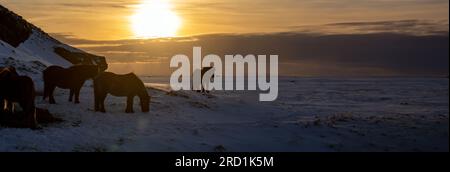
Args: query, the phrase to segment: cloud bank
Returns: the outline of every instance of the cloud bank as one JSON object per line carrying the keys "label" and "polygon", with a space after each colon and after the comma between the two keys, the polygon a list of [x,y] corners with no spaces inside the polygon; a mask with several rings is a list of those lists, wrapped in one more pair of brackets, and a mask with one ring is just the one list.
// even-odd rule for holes
{"label": "cloud bank", "polygon": [[[292,32],[277,33],[243,34],[215,34],[167,39],[102,41],[78,39],[66,34],[53,34],[61,40],[93,53],[107,56],[109,63],[118,65],[115,70],[126,72],[128,68],[142,75],[169,75],[171,71],[168,64],[171,56],[178,54],[184,54],[192,56],[192,46],[201,46],[205,55],[212,53],[222,56],[232,54],[279,55],[281,75],[310,76],[404,76],[447,76],[449,69],[449,56],[448,21],[401,20],[403,21],[396,21],[360,22],[338,23],[316,26],[305,26],[293,28]],[[127,64],[123,69],[119,69],[119,64]]]}

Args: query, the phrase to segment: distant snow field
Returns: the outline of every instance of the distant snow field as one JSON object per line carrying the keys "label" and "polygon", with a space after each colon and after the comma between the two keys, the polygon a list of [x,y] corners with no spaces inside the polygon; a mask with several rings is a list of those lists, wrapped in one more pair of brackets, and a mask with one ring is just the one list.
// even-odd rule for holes
{"label": "distant snow field", "polygon": [[449,151],[449,110],[448,79],[390,78],[349,79],[339,78],[281,78],[279,98],[274,102],[259,102],[257,92],[231,92],[213,91],[209,96],[190,91],[171,92],[166,83],[152,83],[152,79],[144,78],[150,88],[149,92],[152,97],[151,109],[150,113],[141,113],[138,98],[135,99],[134,114],[125,114],[126,99],[109,96],[106,101],[106,114],[93,112],[93,94],[92,85],[89,81],[82,90],[81,104],[77,105],[68,102],[68,91],[57,89],[56,94],[57,105],[50,105],[37,97],[37,106],[49,109],[55,116],[63,118],[65,122],[46,126],[41,130],[0,128],[0,151],[79,151],[83,152],[148,151],[227,151],[231,152],[240,151],[402,151]]}

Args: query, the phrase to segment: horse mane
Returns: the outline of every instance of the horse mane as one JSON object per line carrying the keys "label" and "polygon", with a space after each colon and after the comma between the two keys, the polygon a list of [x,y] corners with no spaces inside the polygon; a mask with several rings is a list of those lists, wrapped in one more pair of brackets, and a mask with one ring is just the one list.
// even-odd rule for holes
{"label": "horse mane", "polygon": [[126,74],[125,75],[137,77],[137,75],[133,72]]}
{"label": "horse mane", "polygon": [[140,78],[133,72],[130,73],[122,75],[125,76],[126,76],[130,78],[131,79],[141,82]]}

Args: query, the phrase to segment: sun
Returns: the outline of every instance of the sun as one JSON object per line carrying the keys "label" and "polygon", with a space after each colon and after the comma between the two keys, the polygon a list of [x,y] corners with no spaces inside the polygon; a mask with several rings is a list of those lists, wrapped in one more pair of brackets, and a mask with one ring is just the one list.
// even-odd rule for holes
{"label": "sun", "polygon": [[177,35],[177,32],[181,25],[181,18],[173,11],[169,0],[144,0],[137,7],[134,14],[130,17],[131,25],[134,35],[137,38],[146,39],[150,38],[173,37]]}

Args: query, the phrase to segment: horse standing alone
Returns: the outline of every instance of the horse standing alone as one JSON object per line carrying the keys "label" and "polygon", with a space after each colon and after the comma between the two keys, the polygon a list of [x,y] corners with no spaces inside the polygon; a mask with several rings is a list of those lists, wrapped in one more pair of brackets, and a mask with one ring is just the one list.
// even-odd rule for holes
{"label": "horse standing alone", "polygon": [[72,103],[74,95],[75,97],[74,103],[76,104],[80,103],[79,99],[79,95],[80,91],[86,80],[91,79],[98,75],[99,71],[99,67],[96,65],[77,65],[71,67],[67,69],[57,66],[51,66],[43,71],[44,87],[44,94],[43,99],[45,100],[48,96],[50,104],[55,104],[56,102],[54,98],[53,93],[56,87],[64,89],[70,89],[70,93],[69,100]]}
{"label": "horse standing alone", "polygon": [[106,112],[104,105],[104,102],[108,94],[108,93],[114,96],[123,97],[127,97],[127,106],[125,112],[128,113],[133,113],[133,100],[135,96],[138,96],[140,99],[141,108],[142,112],[149,112],[150,97],[144,84],[136,75],[132,73],[124,75],[119,75],[112,73],[108,72],[104,72],[94,79],[94,84],[95,106],[95,111]]}

